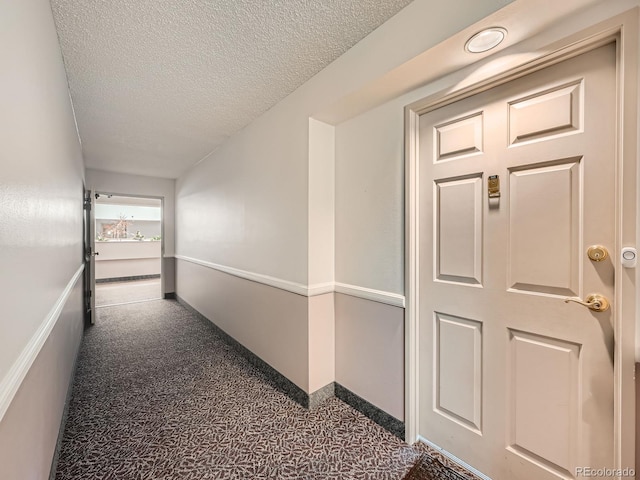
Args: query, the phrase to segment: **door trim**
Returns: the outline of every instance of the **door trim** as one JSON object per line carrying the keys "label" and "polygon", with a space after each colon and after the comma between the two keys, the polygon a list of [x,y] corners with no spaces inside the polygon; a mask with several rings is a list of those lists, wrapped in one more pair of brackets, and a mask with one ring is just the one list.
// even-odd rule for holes
{"label": "door trim", "polygon": [[[165,256],[165,197],[163,196],[123,193],[118,193],[110,191],[98,190],[93,190],[93,194],[98,194],[108,196],[110,195],[119,197],[140,198],[161,200],[161,245],[160,262],[161,274],[160,272],[161,280],[161,298],[165,298],[165,289],[166,275],[164,262]],[[92,274],[95,280],[95,270]]]}
{"label": "door trim", "polygon": [[95,312],[92,304],[92,300],[94,287],[92,286],[91,259],[93,248],[91,226],[92,206],[92,192],[83,183],[83,263],[84,267],[83,290],[83,319],[85,325],[93,324],[93,320]]}
{"label": "door trim", "polygon": [[[419,422],[419,377],[418,344],[419,280],[418,269],[419,245],[418,164],[419,156],[418,133],[420,115],[581,54],[611,42],[616,42],[617,104],[616,175],[616,253],[623,246],[636,246],[637,227],[640,223],[636,203],[639,181],[637,164],[638,154],[638,7],[573,34],[558,42],[536,49],[535,57],[524,62],[517,60],[519,55],[511,55],[516,60],[509,60],[509,48],[495,55],[503,61],[500,72],[466,85],[455,84],[450,88],[405,106],[405,290],[406,301],[405,324],[405,411],[406,441],[411,444],[418,440]],[[614,451],[616,468],[635,467],[635,323],[638,315],[636,301],[636,281],[637,271],[632,273],[622,268],[618,260],[616,271],[616,313],[614,319],[615,350],[614,385]],[[490,56],[481,66],[485,66],[493,60]]]}

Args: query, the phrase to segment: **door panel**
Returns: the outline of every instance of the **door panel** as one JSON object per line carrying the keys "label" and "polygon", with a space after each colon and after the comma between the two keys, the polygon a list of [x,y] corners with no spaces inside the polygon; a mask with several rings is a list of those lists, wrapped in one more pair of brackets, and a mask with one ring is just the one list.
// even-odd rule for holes
{"label": "door panel", "polygon": [[[419,121],[419,338],[419,434],[496,480],[542,480],[574,478],[576,467],[610,468],[613,464],[613,350],[614,270],[610,260],[596,264],[585,255],[588,246],[600,243],[613,252],[615,244],[615,159],[616,91],[615,46],[610,44],[422,115]],[[584,297],[591,293],[601,293],[613,303],[608,311],[597,313],[574,303],[564,303],[566,297]],[[500,177],[500,197],[489,198],[487,184],[490,175]]]}
{"label": "door panel", "polygon": [[584,109],[583,105],[582,82],[578,82],[565,86],[561,86],[531,94],[524,98],[514,100],[509,102],[509,121],[508,125],[511,144],[516,144],[528,141],[543,140],[559,134],[576,133],[581,130],[582,122],[581,114]]}
{"label": "door panel", "polygon": [[482,324],[476,321],[439,313],[435,314],[436,345],[434,362],[436,366],[436,382],[434,386],[436,411],[449,417],[476,432],[481,432],[482,388]]}
{"label": "door panel", "polygon": [[[579,423],[580,361],[580,345],[525,332],[510,330],[510,357],[509,364],[511,368],[508,384],[510,412],[508,421],[509,441],[508,449],[534,463],[539,462],[545,467],[556,472],[558,476],[567,475],[572,478],[572,469],[577,463],[578,443],[580,439]],[[539,392],[546,392],[542,397]]]}
{"label": "door panel", "polygon": [[437,161],[446,160],[466,155],[482,152],[483,126],[482,111],[463,118],[453,120],[441,125],[435,126],[434,129],[436,152],[433,158]]}
{"label": "door panel", "polygon": [[518,290],[569,296],[579,295],[580,271],[580,202],[582,187],[580,159],[568,159],[562,163],[549,166],[535,166],[511,171],[509,175],[509,208],[510,212],[509,223],[509,281],[510,287]]}
{"label": "door panel", "polygon": [[436,183],[435,218],[436,223],[434,227],[436,236],[436,279],[441,280],[456,281],[465,283],[476,284],[481,284],[482,250],[482,180],[479,176],[460,180],[450,180]]}

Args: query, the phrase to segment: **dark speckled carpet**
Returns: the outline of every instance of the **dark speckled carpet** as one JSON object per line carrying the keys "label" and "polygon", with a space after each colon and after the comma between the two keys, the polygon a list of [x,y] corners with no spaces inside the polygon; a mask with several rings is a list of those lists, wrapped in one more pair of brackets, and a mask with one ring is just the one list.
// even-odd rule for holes
{"label": "dark speckled carpet", "polygon": [[214,329],[174,301],[158,300],[148,302],[100,308],[97,323],[86,331],[80,354],[55,479],[60,480],[121,480],[288,479],[450,479],[458,480],[465,478],[423,452],[406,444],[339,400],[332,397],[313,411],[308,411],[271,386],[264,376],[218,336]]}

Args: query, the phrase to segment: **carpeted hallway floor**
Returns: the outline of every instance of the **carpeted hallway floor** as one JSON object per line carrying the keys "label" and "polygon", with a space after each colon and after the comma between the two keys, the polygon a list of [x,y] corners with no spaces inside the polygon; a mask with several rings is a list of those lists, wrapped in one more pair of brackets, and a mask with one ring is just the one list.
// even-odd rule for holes
{"label": "carpeted hallway floor", "polygon": [[[57,466],[56,480],[311,479],[402,479],[423,454],[400,440],[339,400],[332,397],[314,411],[307,411],[277,390],[207,324],[174,301],[158,300],[148,302],[100,308],[96,325],[87,330],[80,353],[67,422]],[[410,478],[453,478],[444,474]]]}

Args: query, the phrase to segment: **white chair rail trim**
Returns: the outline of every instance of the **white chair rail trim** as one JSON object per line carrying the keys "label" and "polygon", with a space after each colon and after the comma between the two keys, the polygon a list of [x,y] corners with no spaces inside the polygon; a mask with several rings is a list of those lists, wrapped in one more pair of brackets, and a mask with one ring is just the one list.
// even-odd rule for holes
{"label": "white chair rail trim", "polygon": [[241,278],[260,283],[301,295],[308,296],[308,287],[302,284],[281,279],[262,274],[247,271],[198,259],[182,255],[176,254],[175,258],[202,266],[216,270]]}
{"label": "white chair rail trim", "polygon": [[405,299],[402,295],[348,284],[329,282],[309,285],[293,282],[262,274],[251,272],[182,255],[176,254],[175,258],[209,268],[252,281],[260,283],[297,294],[309,297],[335,292],[358,297],[404,308]]}
{"label": "white chair rail trim", "polygon": [[77,282],[84,270],[84,264],[82,264],[75,273],[40,326],[31,338],[9,370],[5,376],[0,382],[0,420],[1,422],[12,401],[38,355],[56,324],[65,306],[67,301]]}
{"label": "white chair rail trim", "polygon": [[336,282],[334,291],[340,293],[349,295],[386,304],[393,306],[404,308],[405,306],[405,297],[402,295],[389,292],[372,289],[364,287],[340,283]]}

